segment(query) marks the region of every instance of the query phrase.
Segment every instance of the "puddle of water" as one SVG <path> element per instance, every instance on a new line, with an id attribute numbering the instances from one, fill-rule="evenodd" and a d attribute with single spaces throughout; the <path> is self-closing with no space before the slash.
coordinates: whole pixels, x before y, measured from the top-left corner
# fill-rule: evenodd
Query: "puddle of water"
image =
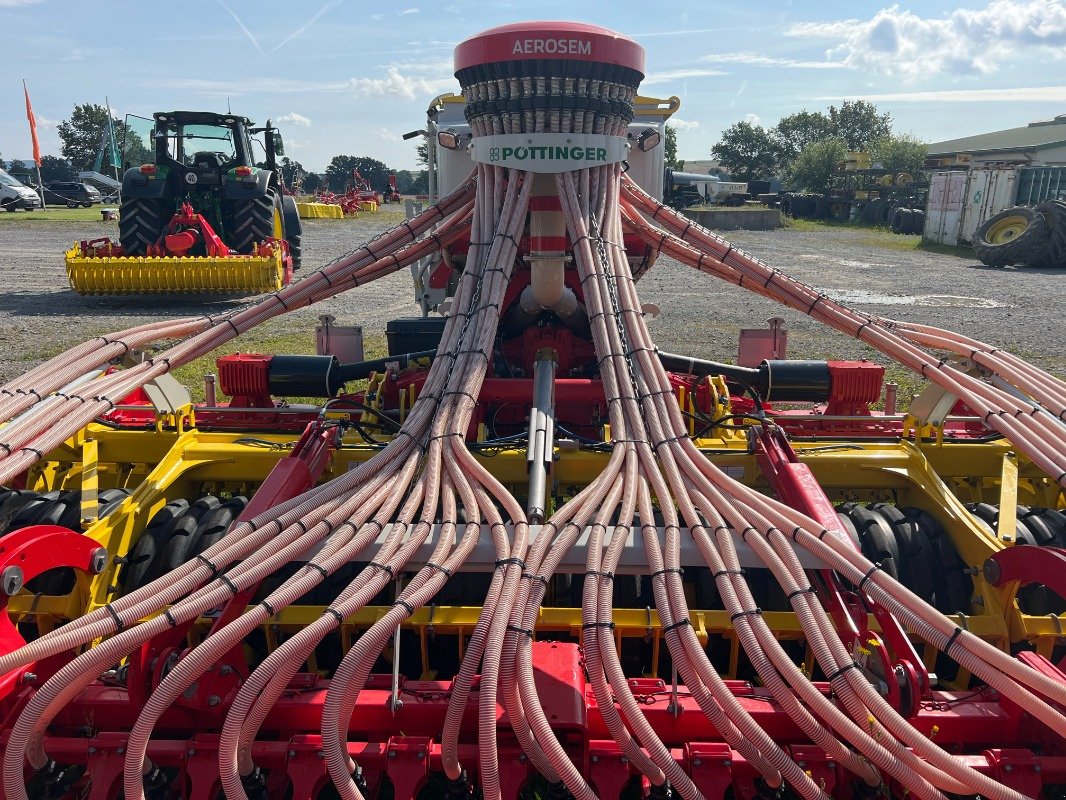
<path id="1" fill-rule="evenodd" d="M 989 308 L 1006 307 L 1008 304 L 985 298 L 949 295 L 894 295 L 858 289 L 837 290 L 825 289 L 826 294 L 841 302 L 851 304 L 884 305 L 906 305 L 931 307 L 978 308 Z"/>

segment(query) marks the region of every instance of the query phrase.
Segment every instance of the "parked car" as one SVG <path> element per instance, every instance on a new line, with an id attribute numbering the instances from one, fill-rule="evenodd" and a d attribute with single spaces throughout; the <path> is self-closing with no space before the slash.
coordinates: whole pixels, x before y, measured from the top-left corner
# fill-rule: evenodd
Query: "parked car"
<path id="1" fill-rule="evenodd" d="M 28 210 L 39 208 L 41 204 L 41 200 L 34 190 L 26 186 L 14 178 L 5 171 L 0 168 L 0 205 L 7 211 L 14 212 L 21 208 Z"/>
<path id="2" fill-rule="evenodd" d="M 87 208 L 94 204 L 102 202 L 102 196 L 98 189 L 90 184 L 78 182 L 50 182 L 45 184 L 45 201 L 50 204 L 65 204 L 70 208 L 74 208 L 80 205 Z"/>

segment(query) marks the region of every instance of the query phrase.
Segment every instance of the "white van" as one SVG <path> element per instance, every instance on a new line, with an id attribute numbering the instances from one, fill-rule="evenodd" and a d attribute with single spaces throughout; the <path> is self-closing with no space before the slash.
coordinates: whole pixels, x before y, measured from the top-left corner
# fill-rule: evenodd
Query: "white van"
<path id="1" fill-rule="evenodd" d="M 40 198 L 34 190 L 22 184 L 2 169 L 0 169 L 0 206 L 10 212 L 14 212 L 21 208 L 29 210 L 38 208 L 42 205 Z"/>

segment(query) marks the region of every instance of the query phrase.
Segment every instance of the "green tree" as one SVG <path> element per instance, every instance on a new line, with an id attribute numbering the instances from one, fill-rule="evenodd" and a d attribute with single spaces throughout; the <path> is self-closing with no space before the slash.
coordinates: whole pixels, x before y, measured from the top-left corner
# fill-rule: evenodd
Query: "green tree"
<path id="1" fill-rule="evenodd" d="M 297 161 L 285 156 L 280 161 L 278 165 L 281 180 L 287 187 L 294 187 L 299 181 L 301 184 L 307 173 L 302 164 Z"/>
<path id="2" fill-rule="evenodd" d="M 808 144 L 799 155 L 791 166 L 788 183 L 794 188 L 820 192 L 827 190 L 838 162 L 846 158 L 847 146 L 843 140 L 836 138 L 828 138 Z"/>
<path id="3" fill-rule="evenodd" d="M 302 191 L 308 194 L 312 194 L 319 190 L 324 184 L 322 176 L 317 173 L 309 172 L 304 175 L 301 186 Z"/>
<path id="4" fill-rule="evenodd" d="M 786 165 L 794 161 L 807 145 L 832 136 L 834 131 L 833 123 L 829 117 L 821 112 L 811 112 L 804 110 L 782 118 L 771 132 L 778 145 L 781 159 Z"/>
<path id="5" fill-rule="evenodd" d="M 845 100 L 840 107 L 830 106 L 828 112 L 833 128 L 833 135 L 843 141 L 848 151 L 864 150 L 874 142 L 891 136 L 892 121 L 890 113 L 879 114 L 875 104 L 862 100 L 853 101 Z"/>
<path id="6" fill-rule="evenodd" d="M 358 170 L 363 177 L 369 181 L 374 190 L 382 192 L 388 191 L 390 170 L 384 163 L 372 158 L 346 155 L 339 155 L 333 157 L 325 172 L 325 177 L 330 189 L 336 192 L 343 192 L 351 180 L 353 170 Z"/>
<path id="7" fill-rule="evenodd" d="M 683 170 L 685 165 L 685 161 L 677 159 L 677 136 L 675 127 L 667 125 L 665 129 L 664 147 L 665 161 L 665 166 L 670 169 L 675 170 Z"/>
<path id="8" fill-rule="evenodd" d="M 50 155 L 44 155 L 41 159 L 40 171 L 43 181 L 70 181 L 76 179 L 76 173 L 71 166 L 65 159 Z"/>
<path id="9" fill-rule="evenodd" d="M 93 167 L 102 139 L 108 116 L 107 107 L 97 104 L 88 103 L 75 106 L 70 118 L 60 123 L 57 130 L 62 143 L 61 150 L 63 156 L 75 171 L 87 170 Z M 125 139 L 124 163 L 133 166 L 152 161 L 151 149 L 131 132 L 123 121 L 112 118 L 116 148 L 122 148 Z M 110 158 L 105 151 L 104 169 L 112 167 Z M 124 164 L 115 165 L 122 171 Z"/>
<path id="10" fill-rule="evenodd" d="M 724 131 L 719 142 L 712 147 L 711 155 L 736 178 L 742 181 L 749 181 L 769 177 L 773 174 L 778 161 L 778 147 L 773 137 L 764 127 L 746 122 L 736 123 Z"/>
<path id="11" fill-rule="evenodd" d="M 906 172 L 916 176 L 923 168 L 924 162 L 928 152 L 928 145 L 909 134 L 889 135 L 870 144 L 870 153 L 873 161 L 882 163 L 884 168 L 894 173 Z"/>

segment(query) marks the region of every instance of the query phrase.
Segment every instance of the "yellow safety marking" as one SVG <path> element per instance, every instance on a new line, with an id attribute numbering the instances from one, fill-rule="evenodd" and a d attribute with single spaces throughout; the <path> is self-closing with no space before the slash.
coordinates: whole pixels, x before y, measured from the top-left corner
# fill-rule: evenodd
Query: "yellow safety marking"
<path id="1" fill-rule="evenodd" d="M 96 522 L 99 513 L 98 492 L 99 487 L 98 456 L 98 442 L 93 438 L 87 436 L 82 446 L 81 492 L 80 515 L 82 526 L 86 527 Z"/>

